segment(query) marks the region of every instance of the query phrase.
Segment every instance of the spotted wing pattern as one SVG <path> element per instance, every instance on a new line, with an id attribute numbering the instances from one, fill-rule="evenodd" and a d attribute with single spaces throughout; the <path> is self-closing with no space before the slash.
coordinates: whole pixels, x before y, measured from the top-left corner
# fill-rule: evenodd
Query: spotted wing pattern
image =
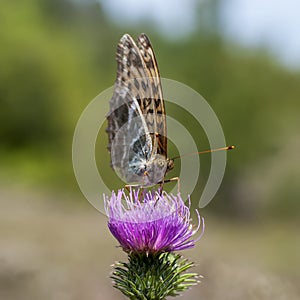
<path id="1" fill-rule="evenodd" d="M 138 39 L 139 44 L 140 54 L 142 58 L 144 70 L 145 70 L 147 74 L 148 88 L 146 96 L 144 99 L 145 102 L 141 106 L 143 113 L 145 116 L 148 128 L 152 136 L 153 141 L 153 145 L 155 145 L 156 153 L 163 155 L 165 157 L 167 157 L 167 137 L 166 120 L 165 107 L 163 97 L 159 71 L 154 52 L 149 39 L 145 34 L 141 34 Z"/>
<path id="2" fill-rule="evenodd" d="M 138 183 L 143 185 L 154 184 L 161 180 L 167 169 L 158 171 L 153 167 L 158 157 L 165 163 L 167 162 L 167 152 L 166 121 L 165 110 L 158 68 L 152 47 L 149 40 L 145 34 L 141 34 L 138 38 L 137 45 L 134 41 L 127 33 L 121 39 L 117 48 L 117 77 L 114 88 L 114 93 L 110 101 L 110 111 L 107 117 L 108 121 L 108 126 L 107 131 L 109 138 L 109 143 L 108 148 L 111 153 L 111 164 L 115 171 L 128 183 Z M 148 170 L 153 173 L 146 182 L 145 174 L 149 173 Z"/>

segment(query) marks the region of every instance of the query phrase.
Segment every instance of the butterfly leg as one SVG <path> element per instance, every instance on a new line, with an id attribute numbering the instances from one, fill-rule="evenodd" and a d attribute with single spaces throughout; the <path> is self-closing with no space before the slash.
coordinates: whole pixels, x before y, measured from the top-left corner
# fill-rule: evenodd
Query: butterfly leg
<path id="1" fill-rule="evenodd" d="M 163 189 L 163 185 L 166 183 L 173 182 L 173 181 L 177 181 L 178 186 L 177 190 L 179 194 L 180 190 L 180 178 L 178 177 L 172 177 L 174 178 L 167 179 L 160 182 L 157 184 L 160 184 L 160 188 L 161 192 Z"/>
<path id="2" fill-rule="evenodd" d="M 127 191 L 130 192 L 132 188 L 139 188 L 142 186 L 136 185 L 131 185 L 127 184 L 124 186 Z"/>
<path id="3" fill-rule="evenodd" d="M 146 170 L 143 175 L 142 187 L 143 186 L 145 185 L 145 178 L 150 175 L 149 174 Z"/>
<path id="4" fill-rule="evenodd" d="M 125 189 L 130 193 L 132 189 L 137 188 L 138 190 L 139 195 L 138 196 L 139 201 L 142 201 L 143 199 L 143 198 L 145 191 L 144 187 L 140 185 L 125 185 Z"/>
<path id="5" fill-rule="evenodd" d="M 175 181 L 177 181 L 177 191 L 179 194 L 181 189 L 180 186 L 181 188 L 180 183 L 180 178 L 178 177 L 174 177 L 170 179 L 170 182 Z"/>
<path id="6" fill-rule="evenodd" d="M 125 188 L 129 193 L 130 191 L 130 190 L 132 187 L 132 185 L 127 185 L 126 183 Z"/>

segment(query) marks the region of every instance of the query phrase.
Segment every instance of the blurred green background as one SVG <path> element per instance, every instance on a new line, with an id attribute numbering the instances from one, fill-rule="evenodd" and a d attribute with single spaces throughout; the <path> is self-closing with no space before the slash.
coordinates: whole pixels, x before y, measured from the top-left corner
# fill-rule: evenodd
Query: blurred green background
<path id="1" fill-rule="evenodd" d="M 120 38 L 126 31 L 134 37 L 145 31 L 152 41 L 162 76 L 185 83 L 204 96 L 217 114 L 222 125 L 228 144 L 236 144 L 237 150 L 229 152 L 226 174 L 217 196 L 202 212 L 206 219 L 207 227 L 206 234 L 195 249 L 184 254 L 197 262 L 196 271 L 204 275 L 203 283 L 184 295 L 182 299 L 299 299 L 300 259 L 299 219 L 300 215 L 300 160 L 299 153 L 300 71 L 296 68 L 291 69 L 278 60 L 264 47 L 254 49 L 240 46 L 223 35 L 220 24 L 219 1 L 204 1 L 197 6 L 196 15 L 199 21 L 190 33 L 169 37 L 148 19 L 133 24 L 112 19 L 103 4 L 92 1 L 50 0 L 2 1 L 0 15 L 0 121 L 0 196 L 1 202 L 0 299 L 124 299 L 109 283 L 110 264 L 116 260 L 125 258 L 106 228 L 106 218 L 93 209 L 80 192 L 73 173 L 71 151 L 73 132 L 77 121 L 86 105 L 99 93 L 113 84 L 116 76 L 115 49 Z M 106 169 L 109 165 L 109 156 L 102 146 L 97 159 L 105 161 Z M 200 188 L 192 197 L 199 198 Z M 207 148 L 204 141 L 199 150 Z"/>

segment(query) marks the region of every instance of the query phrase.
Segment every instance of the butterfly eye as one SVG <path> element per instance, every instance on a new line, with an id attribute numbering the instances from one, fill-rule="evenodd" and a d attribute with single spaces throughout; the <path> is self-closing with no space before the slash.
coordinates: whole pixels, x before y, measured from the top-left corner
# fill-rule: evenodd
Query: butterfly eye
<path id="1" fill-rule="evenodd" d="M 163 166 L 165 165 L 163 160 L 158 160 L 158 162 L 157 162 L 159 167 L 161 168 L 165 167 Z"/>

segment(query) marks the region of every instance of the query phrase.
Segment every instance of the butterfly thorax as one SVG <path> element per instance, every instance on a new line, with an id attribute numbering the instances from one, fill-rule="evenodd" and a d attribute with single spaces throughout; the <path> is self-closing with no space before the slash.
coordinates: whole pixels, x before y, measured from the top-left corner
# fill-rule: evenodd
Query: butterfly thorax
<path id="1" fill-rule="evenodd" d="M 131 175 L 129 171 L 127 178 L 126 178 L 129 182 L 143 186 L 151 186 L 156 184 L 162 181 L 167 171 L 168 165 L 168 160 L 164 156 L 159 154 L 154 154 L 156 155 L 151 156 L 149 160 L 145 160 L 133 161 L 130 164 Z"/>

